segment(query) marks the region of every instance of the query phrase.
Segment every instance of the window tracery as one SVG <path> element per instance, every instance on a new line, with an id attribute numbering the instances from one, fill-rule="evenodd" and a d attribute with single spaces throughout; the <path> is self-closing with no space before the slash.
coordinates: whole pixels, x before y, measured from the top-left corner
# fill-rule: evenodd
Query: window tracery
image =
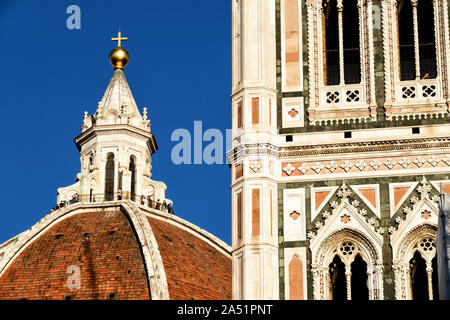
<path id="1" fill-rule="evenodd" d="M 307 2 L 308 22 L 308 50 L 310 87 L 308 112 L 311 125 L 316 125 L 329 120 L 356 120 L 371 121 L 376 120 L 376 106 L 374 89 L 373 31 L 371 27 L 372 13 L 372 0 L 311 0 Z"/>
<path id="2" fill-rule="evenodd" d="M 360 299 L 382 299 L 382 264 L 379 260 L 379 254 L 376 249 L 369 241 L 365 239 L 356 231 L 348 229 L 344 229 L 327 237 L 320 245 L 316 252 L 313 252 L 312 272 L 313 276 L 314 299 L 326 300 L 329 299 L 345 300 Z"/>
<path id="3" fill-rule="evenodd" d="M 394 257 L 393 266 L 396 295 L 396 299 L 413 300 L 419 300 L 423 299 L 430 300 L 438 299 L 436 268 L 436 246 L 435 242 L 436 230 L 435 226 L 424 225 L 416 228 L 408 233 L 404 238 L 398 252 L 394 252 Z"/>
<path id="4" fill-rule="evenodd" d="M 407 119 L 417 115 L 430 116 L 434 114 L 443 115 L 448 115 L 448 108 L 446 100 L 448 96 L 448 77 L 447 68 L 448 46 L 448 9 L 446 0 L 382 0 L 384 61 L 385 67 L 385 107 L 387 120 L 394 120 Z"/>

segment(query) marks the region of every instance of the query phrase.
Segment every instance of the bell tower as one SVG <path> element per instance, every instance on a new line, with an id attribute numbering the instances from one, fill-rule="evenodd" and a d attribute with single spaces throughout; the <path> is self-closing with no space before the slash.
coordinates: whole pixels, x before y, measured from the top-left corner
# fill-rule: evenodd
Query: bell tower
<path id="1" fill-rule="evenodd" d="M 450 194 L 450 94 L 448 12 L 447 1 L 387 0 L 233 0 L 232 37 L 233 49 L 232 106 L 233 122 L 232 149 L 227 153 L 232 171 L 233 263 L 233 299 L 240 299 L 363 299 L 413 299 L 415 292 L 430 299 L 437 299 L 433 262 L 441 190 Z M 410 273 L 426 275 L 423 286 L 416 287 Z M 428 248 L 420 253 L 424 263 L 411 266 L 411 259 L 417 261 L 416 248 Z"/>
<path id="2" fill-rule="evenodd" d="M 151 127 L 147 109 L 144 107 L 141 114 L 125 77 L 124 70 L 129 61 L 129 52 L 121 46 L 123 40 L 129 40 L 119 32 L 118 37 L 111 40 L 118 42 L 118 46 L 110 52 L 109 59 L 114 68 L 113 76 L 100 102 L 95 113 L 90 115 L 85 111 L 81 129 L 82 133 L 74 139 L 76 145 L 81 155 L 81 171 L 77 176 L 77 183 L 72 186 L 58 189 L 58 204 L 62 201 L 70 201 L 75 194 L 85 202 L 95 202 L 129 200 L 147 203 L 149 200 L 170 203 L 165 197 L 166 187 L 164 183 L 150 180 L 151 174 L 151 156 L 158 148 L 155 137 L 151 131 Z"/>

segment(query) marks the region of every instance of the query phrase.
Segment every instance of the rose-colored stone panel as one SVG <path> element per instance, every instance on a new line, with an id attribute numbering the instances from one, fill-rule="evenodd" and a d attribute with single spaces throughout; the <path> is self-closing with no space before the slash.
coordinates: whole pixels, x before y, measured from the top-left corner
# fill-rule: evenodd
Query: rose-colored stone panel
<path id="1" fill-rule="evenodd" d="M 302 263 L 296 255 L 294 255 L 289 264 L 289 300 L 304 300 L 303 293 L 303 267 Z"/>
<path id="2" fill-rule="evenodd" d="M 371 205 L 375 208 L 377 207 L 376 198 L 376 193 L 375 189 L 359 189 L 359 192 L 368 200 Z"/>
<path id="3" fill-rule="evenodd" d="M 285 57 L 286 89 L 290 90 L 294 90 L 300 86 L 300 80 L 299 41 L 299 19 L 298 0 L 285 0 L 284 12 L 285 36 Z"/>
<path id="4" fill-rule="evenodd" d="M 252 236 L 259 236 L 260 234 L 260 189 L 253 189 L 252 192 Z"/>

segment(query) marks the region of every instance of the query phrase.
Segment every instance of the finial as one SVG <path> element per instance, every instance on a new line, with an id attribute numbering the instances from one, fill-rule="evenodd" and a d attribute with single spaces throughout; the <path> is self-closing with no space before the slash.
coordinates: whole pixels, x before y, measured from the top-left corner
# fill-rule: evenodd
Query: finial
<path id="1" fill-rule="evenodd" d="M 88 113 L 89 112 L 85 111 L 83 117 L 83 125 L 81 127 L 82 132 L 83 132 L 88 129 L 89 125 L 89 120 Z"/>
<path id="2" fill-rule="evenodd" d="M 145 106 L 143 109 L 143 119 L 144 121 L 148 119 L 147 114 L 147 109 Z"/>
<path id="3" fill-rule="evenodd" d="M 98 118 L 98 116 L 102 116 L 103 110 L 103 106 L 102 101 L 99 101 L 98 104 L 98 106 L 95 114 Z"/>
<path id="4" fill-rule="evenodd" d="M 146 129 L 150 130 L 150 120 L 148 118 L 148 110 L 145 106 L 143 109 L 143 122 L 146 128 Z"/>
<path id="5" fill-rule="evenodd" d="M 118 41 L 118 47 L 121 47 L 121 41 L 124 40 L 124 41 L 129 39 L 126 37 L 122 38 L 121 36 L 121 32 L 119 30 L 118 35 L 118 37 L 117 38 L 113 38 L 110 40 L 114 41 Z"/>
<path id="6" fill-rule="evenodd" d="M 344 180 L 342 185 L 339 190 L 337 194 L 340 197 L 344 200 L 348 198 L 351 194 L 351 192 L 347 186 Z"/>
<path id="7" fill-rule="evenodd" d="M 121 41 L 124 41 L 129 39 L 127 37 L 123 37 L 121 36 L 121 32 L 119 30 L 117 38 L 113 38 L 110 40 L 118 42 L 118 46 L 111 51 L 109 57 L 111 64 L 114 66 L 114 70 L 119 69 L 123 70 L 124 68 L 127 64 L 129 60 L 129 54 L 126 49 L 122 48 L 121 45 Z"/>

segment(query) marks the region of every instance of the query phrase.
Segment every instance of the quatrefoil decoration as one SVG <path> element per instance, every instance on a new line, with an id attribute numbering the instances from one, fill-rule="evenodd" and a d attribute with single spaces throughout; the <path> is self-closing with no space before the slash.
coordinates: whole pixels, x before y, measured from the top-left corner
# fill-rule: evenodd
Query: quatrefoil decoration
<path id="1" fill-rule="evenodd" d="M 292 211 L 294 212 L 290 213 L 290 217 L 295 221 L 296 220 L 300 217 L 300 214 L 296 211 Z"/>
<path id="2" fill-rule="evenodd" d="M 294 118 L 300 113 L 294 108 L 293 108 L 288 112 L 288 116 L 289 115 L 293 118 Z"/>
<path id="3" fill-rule="evenodd" d="M 433 97 L 437 96 L 436 95 L 436 86 L 432 85 L 428 86 L 423 86 L 422 89 L 422 94 L 424 98 Z"/>
<path id="4" fill-rule="evenodd" d="M 326 102 L 330 104 L 333 103 L 339 103 L 340 101 L 339 96 L 339 92 L 335 91 L 337 92 L 327 92 L 326 95 Z"/>
<path id="5" fill-rule="evenodd" d="M 416 88 L 412 86 L 408 86 L 410 87 L 403 87 L 402 90 L 402 97 L 403 99 L 414 98 L 416 97 Z"/>
<path id="6" fill-rule="evenodd" d="M 358 102 L 360 99 L 360 95 L 359 90 L 354 90 L 352 91 L 347 91 L 346 94 L 346 101 L 349 102 Z"/>

